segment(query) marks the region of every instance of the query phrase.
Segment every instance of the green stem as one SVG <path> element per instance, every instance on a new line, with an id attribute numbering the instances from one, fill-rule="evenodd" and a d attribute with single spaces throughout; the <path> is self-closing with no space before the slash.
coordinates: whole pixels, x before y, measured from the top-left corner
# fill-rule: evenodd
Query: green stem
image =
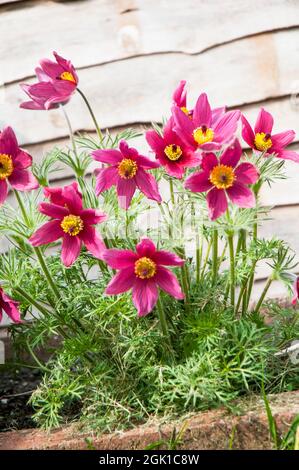
<path id="1" fill-rule="evenodd" d="M 29 352 L 32 357 L 38 366 L 38 368 L 45 372 L 50 373 L 51 371 L 43 364 L 40 361 L 33 351 L 30 345 L 29 346 L 29 341 L 26 341 L 26 345 Z"/>
<path id="2" fill-rule="evenodd" d="M 212 274 L 213 272 L 212 281 L 214 285 L 216 283 L 218 267 L 218 231 L 215 229 L 213 233 L 213 244 L 212 263 Z"/>
<path id="3" fill-rule="evenodd" d="M 185 293 L 185 304 L 186 310 L 189 310 L 189 288 L 187 266 L 185 265 L 181 267 L 182 280 L 184 295 Z"/>
<path id="4" fill-rule="evenodd" d="M 98 136 L 101 142 L 103 139 L 103 135 L 99 126 L 97 120 L 93 111 L 86 97 L 82 91 L 78 88 L 77 89 L 78 93 L 80 94 L 84 101 L 88 109 L 94 123 Z"/>
<path id="5" fill-rule="evenodd" d="M 163 334 L 163 335 L 168 343 L 169 346 L 171 350 L 172 349 L 171 344 L 168 326 L 164 310 L 162 302 L 159 295 L 157 302 L 157 307 L 159 318 L 161 330 Z"/>
<path id="6" fill-rule="evenodd" d="M 273 280 L 272 276 L 270 276 L 267 281 L 258 302 L 257 303 L 255 309 L 255 313 L 258 313 L 259 310 L 268 291 L 270 287 Z"/>
<path id="7" fill-rule="evenodd" d="M 200 272 L 202 257 L 202 237 L 199 237 L 198 232 L 196 235 L 196 283 L 199 283 L 200 277 Z"/>
<path id="8" fill-rule="evenodd" d="M 28 228 L 30 228 L 30 221 L 27 215 L 25 206 L 24 205 L 22 199 L 17 190 L 14 189 L 14 194 L 17 200 L 19 206 L 25 223 Z"/>
<path id="9" fill-rule="evenodd" d="M 42 253 L 40 248 L 38 247 L 34 247 L 34 250 L 37 256 L 38 260 L 47 280 L 49 286 L 53 292 L 57 300 L 60 300 L 61 297 L 58 289 L 55 283 L 52 278 L 51 274 L 46 264 Z"/>
<path id="10" fill-rule="evenodd" d="M 232 307 L 234 307 L 235 301 L 235 279 L 234 250 L 233 235 L 229 234 L 228 236 L 228 240 L 230 259 L 230 295 L 231 303 Z"/>
<path id="11" fill-rule="evenodd" d="M 173 180 L 171 179 L 169 179 L 170 194 L 171 198 L 172 205 L 175 206 L 175 198 L 174 193 Z"/>
<path id="12" fill-rule="evenodd" d="M 210 239 L 207 249 L 206 255 L 204 261 L 202 270 L 201 275 L 201 279 L 203 279 L 206 267 L 208 262 L 211 249 L 213 240 L 214 239 Z"/>
<path id="13" fill-rule="evenodd" d="M 251 295 L 254 281 L 255 268 L 256 268 L 257 261 L 255 260 L 252 265 L 251 271 L 251 275 L 250 276 L 247 290 L 246 303 L 246 309 L 248 309 Z"/>
<path id="14" fill-rule="evenodd" d="M 60 109 L 61 109 L 65 119 L 68 127 L 70 140 L 72 145 L 73 151 L 76 158 L 78 161 L 78 155 L 73 131 L 70 120 L 66 111 L 65 110 L 64 105 L 60 105 Z"/>

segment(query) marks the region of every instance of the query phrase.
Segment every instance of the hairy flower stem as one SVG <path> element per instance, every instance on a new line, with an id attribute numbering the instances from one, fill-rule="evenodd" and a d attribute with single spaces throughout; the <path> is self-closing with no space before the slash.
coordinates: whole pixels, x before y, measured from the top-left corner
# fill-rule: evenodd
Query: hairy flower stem
<path id="1" fill-rule="evenodd" d="M 26 209 L 24 206 L 22 199 L 19 194 L 17 190 L 14 189 L 13 191 L 21 211 L 23 218 L 24 221 L 28 229 L 29 227 L 30 229 L 31 224 L 29 219 L 27 215 Z"/>
<path id="2" fill-rule="evenodd" d="M 175 205 L 175 201 L 174 190 L 173 181 L 174 180 L 170 179 L 169 180 L 170 193 L 171 201 L 174 209 Z"/>
<path id="3" fill-rule="evenodd" d="M 161 330 L 165 339 L 167 342 L 170 350 L 172 350 L 172 348 L 169 331 L 167 321 L 164 310 L 162 302 L 159 295 L 157 302 L 157 307 L 159 318 Z"/>
<path id="4" fill-rule="evenodd" d="M 94 123 L 98 136 L 101 142 L 103 141 L 103 135 L 97 121 L 94 113 L 86 97 L 82 91 L 78 88 L 77 89 L 78 93 L 80 94 L 84 101 L 86 105 Z"/>
<path id="5" fill-rule="evenodd" d="M 214 284 L 216 283 L 218 268 L 218 231 L 215 229 L 213 233 L 213 243 L 212 262 L 212 283 Z"/>
<path id="6" fill-rule="evenodd" d="M 251 295 L 254 281 L 254 275 L 257 262 L 257 260 L 254 260 L 252 265 L 250 278 L 249 279 L 247 291 L 246 298 L 246 309 L 248 309 Z"/>
<path id="7" fill-rule="evenodd" d="M 266 283 L 262 293 L 257 303 L 254 311 L 256 312 L 254 313 L 258 313 L 261 306 L 268 291 L 272 283 L 273 279 L 272 275 L 271 277 L 270 275 Z"/>
<path id="8" fill-rule="evenodd" d="M 74 133 L 72 128 L 70 120 L 66 111 L 64 107 L 64 105 L 60 105 L 60 109 L 61 109 L 68 127 L 69 135 L 72 146 L 73 152 L 78 162 L 78 155 L 75 141 L 74 137 Z"/>
<path id="9" fill-rule="evenodd" d="M 201 275 L 201 281 L 204 278 L 205 270 L 208 263 L 209 259 L 210 252 L 212 247 L 213 239 L 210 239 L 209 243 L 208 244 L 207 250 L 203 265 Z"/>
<path id="10" fill-rule="evenodd" d="M 234 249 L 233 236 L 232 234 L 228 234 L 228 240 L 230 259 L 230 294 L 231 306 L 234 307 L 235 303 L 235 264 Z"/>
<path id="11" fill-rule="evenodd" d="M 198 232 L 196 235 L 196 283 L 198 284 L 200 280 L 200 273 L 202 258 L 202 245 L 203 245 L 202 241 L 202 237 L 199 237 Z"/>

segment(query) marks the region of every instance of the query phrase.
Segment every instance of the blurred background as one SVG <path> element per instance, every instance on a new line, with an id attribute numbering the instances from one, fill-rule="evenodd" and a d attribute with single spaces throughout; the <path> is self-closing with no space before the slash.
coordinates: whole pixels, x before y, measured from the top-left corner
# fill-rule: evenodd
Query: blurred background
<path id="1" fill-rule="evenodd" d="M 72 61 L 79 73 L 80 86 L 90 100 L 101 126 L 115 132 L 126 127 L 147 128 L 153 121 L 159 122 L 169 114 L 172 93 L 181 79 L 187 80 L 189 108 L 202 91 L 207 91 L 212 107 L 226 105 L 230 108 L 240 108 L 247 116 L 250 122 L 254 122 L 259 108 L 263 106 L 275 116 L 275 132 L 293 128 L 299 136 L 299 100 L 296 95 L 299 90 L 299 0 L 36 0 L 30 1 L 0 0 L 0 127 L 9 124 L 14 128 L 22 145 L 39 161 L 51 147 L 68 142 L 68 133 L 64 118 L 58 109 L 49 112 L 21 110 L 18 106 L 25 97 L 19 86 L 20 81 L 31 82 L 39 59 L 43 57 L 51 57 L 53 50 Z M 286 240 L 299 254 L 299 165 L 288 161 L 286 171 L 290 178 L 262 191 L 263 204 L 274 206 L 271 217 L 263 226 L 262 233 L 265 237 L 278 236 Z M 92 132 L 92 123 L 80 97 L 76 94 L 66 107 L 74 130 Z M 66 183 L 71 176 L 65 169 L 53 175 L 60 185 Z M 149 152 L 144 139 L 140 138 L 134 144 L 144 152 Z M 283 287 L 274 284 L 271 295 L 279 296 Z M 267 273 L 267 267 L 262 267 L 260 271 L 261 285 Z M 298 138 L 292 149 L 299 149 Z"/>

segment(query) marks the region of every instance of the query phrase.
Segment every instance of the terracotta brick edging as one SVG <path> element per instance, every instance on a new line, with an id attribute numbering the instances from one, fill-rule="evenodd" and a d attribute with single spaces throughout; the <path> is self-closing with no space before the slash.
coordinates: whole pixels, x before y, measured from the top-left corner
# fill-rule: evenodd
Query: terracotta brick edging
<path id="1" fill-rule="evenodd" d="M 238 416 L 223 408 L 199 413 L 177 421 L 172 421 L 165 424 L 158 422 L 137 427 L 128 431 L 99 435 L 80 431 L 78 424 L 74 424 L 48 432 L 33 429 L 0 433 L 0 450 L 23 450 L 27 449 L 36 450 L 85 450 L 90 449 L 105 450 L 144 449 L 151 444 L 162 440 L 168 442 L 175 428 L 177 432 L 185 425 L 181 443 L 178 447 L 185 450 L 190 449 L 228 449 L 230 441 L 233 449 L 268 449 L 272 447 L 266 414 L 263 402 L 260 398 L 253 397 L 237 403 Z M 271 408 L 280 432 L 285 434 L 295 417 L 299 415 L 299 391 L 269 396 Z"/>

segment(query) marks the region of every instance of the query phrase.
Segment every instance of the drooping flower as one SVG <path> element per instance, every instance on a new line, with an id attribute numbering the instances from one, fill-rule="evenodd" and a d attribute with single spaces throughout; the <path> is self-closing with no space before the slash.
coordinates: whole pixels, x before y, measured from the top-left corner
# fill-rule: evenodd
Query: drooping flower
<path id="1" fill-rule="evenodd" d="M 276 134 L 272 134 L 272 132 L 274 121 L 272 115 L 261 107 L 255 124 L 254 131 L 243 114 L 242 116 L 242 136 L 246 143 L 253 149 L 260 152 L 264 152 L 267 155 L 275 154 L 279 158 L 291 160 L 299 163 L 299 155 L 296 151 L 285 150 L 285 147 L 289 145 L 295 138 L 295 133 L 293 130 L 289 130 Z"/>
<path id="2" fill-rule="evenodd" d="M 255 183 L 259 176 L 258 172 L 254 165 L 247 162 L 239 163 L 241 157 L 242 151 L 239 141 L 236 140 L 233 146 L 229 147 L 224 151 L 219 160 L 214 153 L 206 153 L 203 157 L 201 165 L 202 171 L 192 174 L 185 182 L 185 187 L 193 192 L 207 192 L 207 201 L 209 212 L 209 217 L 213 220 L 221 216 L 228 209 L 228 202 L 227 197 L 235 204 L 243 208 L 253 207 L 255 204 L 255 198 L 253 192 L 248 186 Z"/>
<path id="3" fill-rule="evenodd" d="M 12 299 L 6 294 L 5 293 L 1 287 L 0 288 L 0 322 L 1 322 L 3 315 L 3 311 L 10 317 L 12 321 L 16 323 L 20 323 L 22 322 L 19 309 L 19 302 L 16 301 Z"/>
<path id="4" fill-rule="evenodd" d="M 115 149 L 97 150 L 92 152 L 92 157 L 96 160 L 100 162 L 109 164 L 109 167 L 98 169 L 96 172 L 96 194 L 98 195 L 112 186 L 116 185 L 120 208 L 128 209 L 136 189 L 137 188 L 148 198 L 156 201 L 160 203 L 162 199 L 160 195 L 157 183 L 153 175 L 145 171 L 159 167 L 159 163 L 152 161 L 146 157 L 139 154 L 135 148 L 129 147 L 126 141 L 122 140 L 119 145 L 119 149 Z"/>
<path id="5" fill-rule="evenodd" d="M 177 299 L 183 299 L 184 295 L 176 277 L 166 266 L 182 266 L 185 262 L 175 254 L 164 250 L 157 250 L 155 245 L 149 238 L 144 238 L 136 245 L 136 252 L 128 250 L 109 249 L 104 252 L 103 257 L 109 266 L 118 270 L 117 274 L 112 278 L 107 287 L 105 293 L 109 295 L 115 295 L 120 294 L 132 289 L 133 301 L 139 316 L 145 316 L 153 309 L 157 302 L 159 293 L 158 287 Z"/>
<path id="6" fill-rule="evenodd" d="M 28 169 L 32 164 L 32 158 L 29 154 L 19 147 L 15 134 L 11 127 L 7 126 L 0 134 L 0 205 L 6 200 L 8 192 L 8 183 L 15 189 L 21 191 L 28 191 L 38 188 L 38 182 Z"/>
<path id="7" fill-rule="evenodd" d="M 170 118 L 164 128 L 162 136 L 154 130 L 146 131 L 146 140 L 154 152 L 161 165 L 165 167 L 166 172 L 171 176 L 178 178 L 182 178 L 186 167 L 195 167 L 199 165 L 201 161 L 201 157 L 195 154 L 193 148 L 187 146 L 173 130 L 173 118 Z"/>
<path id="8" fill-rule="evenodd" d="M 195 150 L 199 149 L 204 151 L 219 150 L 223 144 L 227 144 L 231 142 L 236 131 L 238 122 L 240 115 L 240 111 L 222 112 L 222 108 L 218 108 L 219 112 L 213 117 L 212 111 L 206 94 L 204 93 L 199 96 L 192 115 L 186 115 L 179 107 L 175 106 L 171 110 L 174 118 L 174 130 L 187 145 Z"/>
<path id="9" fill-rule="evenodd" d="M 63 188 L 45 188 L 45 195 L 50 198 L 51 203 L 42 202 L 39 206 L 39 211 L 43 214 L 49 216 L 51 220 L 38 229 L 31 237 L 29 241 L 34 246 L 39 246 L 48 244 L 62 238 L 62 245 L 61 258 L 64 265 L 68 267 L 74 263 L 78 257 L 83 243 L 90 252 L 97 258 L 101 259 L 105 246 L 99 234 L 94 226 L 106 220 L 107 216 L 103 212 L 93 209 L 83 209 L 82 196 L 78 190 L 77 183 L 72 184 Z"/>
<path id="10" fill-rule="evenodd" d="M 56 52 L 53 52 L 56 62 L 48 59 L 42 59 L 39 66 L 35 70 L 38 81 L 39 82 L 31 85 L 25 84 L 21 84 L 21 87 L 29 97 L 30 101 L 21 103 L 20 107 L 25 109 L 46 110 L 56 107 L 60 104 L 68 102 L 71 96 L 77 88 L 78 82 L 78 77 L 75 69 L 71 62 L 58 55 Z"/>

